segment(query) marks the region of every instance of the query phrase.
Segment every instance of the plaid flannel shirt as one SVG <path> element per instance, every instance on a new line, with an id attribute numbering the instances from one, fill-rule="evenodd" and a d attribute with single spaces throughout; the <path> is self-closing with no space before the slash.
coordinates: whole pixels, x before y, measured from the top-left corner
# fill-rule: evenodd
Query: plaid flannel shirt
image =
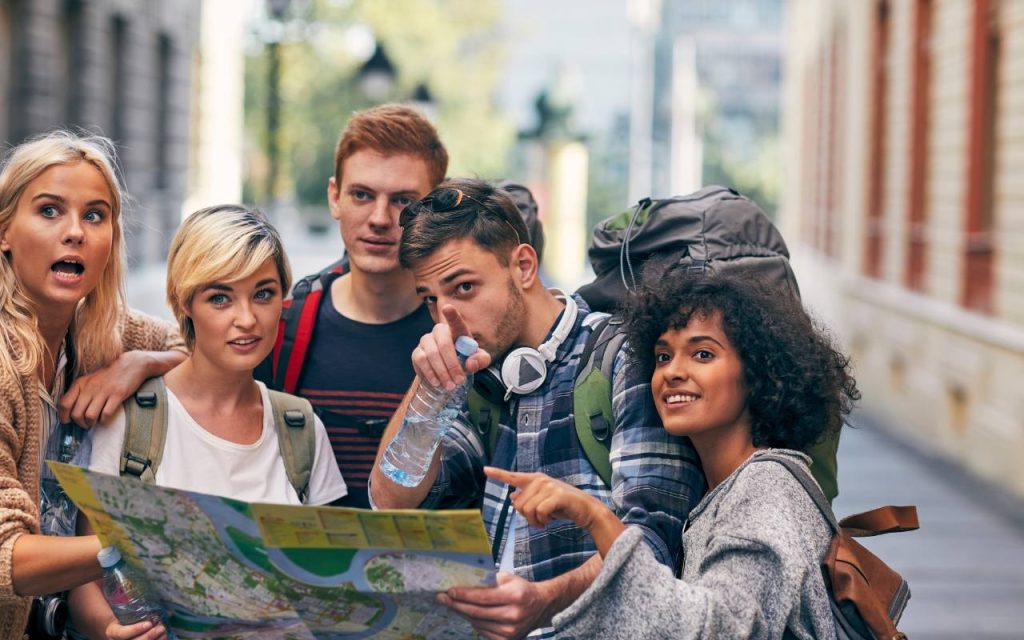
<path id="1" fill-rule="evenodd" d="M 581 308 L 575 324 L 550 365 L 545 383 L 533 393 L 512 398 L 503 411 L 492 461 L 488 458 L 465 412 L 443 439 L 440 472 L 421 508 L 446 508 L 475 506 L 483 497 L 482 516 L 492 541 L 498 536 L 495 558 L 501 558 L 509 521 L 516 522 L 514 557 L 515 574 L 531 581 L 547 580 L 577 568 L 597 551 L 591 536 L 571 522 L 555 521 L 542 529 L 531 529 L 523 517 L 511 518 L 504 505 L 510 488 L 483 475 L 483 465 L 528 472 L 542 471 L 588 492 L 616 511 L 625 524 L 638 526 L 659 561 L 675 569 L 679 558 L 683 521 L 705 492 L 705 481 L 695 452 L 687 439 L 671 436 L 662 427 L 655 410 L 648 380 L 641 379 L 622 351 L 615 355 L 613 389 L 614 430 L 610 445 L 612 488 L 606 487 L 586 457 L 575 431 L 573 412 L 573 387 L 582 351 L 595 323 L 607 314 L 591 313 L 582 298 L 574 297 Z"/>

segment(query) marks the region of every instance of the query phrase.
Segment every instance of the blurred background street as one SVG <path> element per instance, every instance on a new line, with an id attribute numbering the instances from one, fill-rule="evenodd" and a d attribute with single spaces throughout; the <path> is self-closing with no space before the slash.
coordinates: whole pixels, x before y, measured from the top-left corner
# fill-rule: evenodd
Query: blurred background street
<path id="1" fill-rule="evenodd" d="M 538 200 L 546 237 L 544 267 L 552 282 L 571 290 L 589 278 L 586 250 L 592 225 L 645 197 L 684 194 L 706 184 L 730 185 L 758 202 L 784 232 L 807 306 L 831 327 L 853 358 L 864 400 L 840 448 L 840 515 L 890 503 L 919 505 L 922 530 L 867 541 L 909 579 L 913 595 L 902 629 L 912 638 L 1019 638 L 1024 636 L 1024 293 L 1024 0 L 304 0 L 0 0 L 0 140 L 9 145 L 60 125 L 100 132 L 115 139 L 131 196 L 129 302 L 166 318 L 164 264 L 168 243 L 184 214 L 221 201 L 253 203 L 267 211 L 283 232 L 296 278 L 318 270 L 341 255 L 341 241 L 324 201 L 337 136 L 353 110 L 391 101 L 413 104 L 435 123 L 451 155 L 450 174 L 513 179 L 529 186 Z"/>

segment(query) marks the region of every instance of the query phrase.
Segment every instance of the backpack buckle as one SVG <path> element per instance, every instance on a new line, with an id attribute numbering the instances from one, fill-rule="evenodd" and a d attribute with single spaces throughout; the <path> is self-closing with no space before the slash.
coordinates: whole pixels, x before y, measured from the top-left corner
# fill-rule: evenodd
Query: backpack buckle
<path id="1" fill-rule="evenodd" d="M 611 431 L 610 426 L 601 412 L 597 412 L 596 414 L 590 416 L 592 434 L 598 442 L 607 443 Z"/>
<path id="2" fill-rule="evenodd" d="M 151 460 L 147 458 L 142 458 L 135 455 L 130 452 L 126 452 L 124 462 L 124 471 L 134 476 L 141 478 L 145 471 L 151 467 Z"/>
<path id="3" fill-rule="evenodd" d="M 301 411 L 295 410 L 286 410 L 283 415 L 285 423 L 290 427 L 295 428 L 302 428 L 305 424 L 305 417 Z"/>
<path id="4" fill-rule="evenodd" d="M 707 262 L 703 260 L 694 260 L 691 264 L 687 265 L 686 270 L 687 275 L 696 275 L 705 273 L 707 270 Z"/>
<path id="5" fill-rule="evenodd" d="M 157 394 L 152 391 L 143 391 L 135 393 L 135 401 L 140 407 L 149 408 L 154 408 L 157 404 Z"/>

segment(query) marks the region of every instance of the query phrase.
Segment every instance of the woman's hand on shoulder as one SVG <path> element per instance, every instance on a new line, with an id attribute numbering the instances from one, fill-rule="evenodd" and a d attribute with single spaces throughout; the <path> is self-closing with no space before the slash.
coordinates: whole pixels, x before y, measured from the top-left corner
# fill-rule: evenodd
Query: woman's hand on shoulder
<path id="1" fill-rule="evenodd" d="M 148 352 L 129 351 L 124 353 L 107 366 L 92 373 L 76 378 L 70 388 L 66 390 L 58 406 L 60 422 L 72 421 L 83 427 L 88 428 L 111 419 L 126 398 L 136 391 L 148 376 L 150 364 Z"/>

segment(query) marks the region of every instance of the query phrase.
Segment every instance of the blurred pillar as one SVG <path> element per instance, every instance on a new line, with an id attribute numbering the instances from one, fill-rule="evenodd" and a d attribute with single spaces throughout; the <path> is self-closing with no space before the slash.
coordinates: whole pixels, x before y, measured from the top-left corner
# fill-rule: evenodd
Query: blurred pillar
<path id="1" fill-rule="evenodd" d="M 698 84 L 696 58 L 696 44 L 693 36 L 681 36 L 676 38 L 673 49 L 673 69 L 670 155 L 671 161 L 669 180 L 671 194 L 685 194 L 698 190 L 702 183 L 702 140 L 698 130 L 697 105 L 699 88 Z"/>
<path id="2" fill-rule="evenodd" d="M 586 214 L 589 155 L 586 146 L 578 140 L 552 142 L 545 146 L 550 210 L 545 222 L 546 245 L 554 250 L 546 251 L 545 267 L 555 281 L 573 289 L 582 283 L 585 270 L 588 233 Z"/>
<path id="3" fill-rule="evenodd" d="M 538 115 L 538 124 L 535 130 L 519 134 L 526 181 L 538 203 L 540 218 L 544 227 L 545 241 L 544 269 L 555 285 L 572 291 L 581 284 L 586 270 L 586 250 L 589 234 L 586 217 L 586 196 L 588 188 L 588 152 L 582 136 L 573 132 L 571 123 L 572 99 L 564 86 L 540 93 L 535 103 Z M 562 78 L 561 85 L 567 84 L 566 78 Z"/>
<path id="4" fill-rule="evenodd" d="M 201 207 L 219 203 L 240 202 L 242 197 L 242 169 L 244 106 L 245 27 L 250 18 L 229 3 L 205 1 L 202 5 L 199 50 L 197 60 L 198 89 L 192 106 L 194 128 L 188 188 L 189 192 L 183 205 L 182 217 Z"/>
<path id="5" fill-rule="evenodd" d="M 280 144 L 279 140 L 280 120 L 280 80 L 281 54 L 280 49 L 281 37 L 276 37 L 268 42 L 267 49 L 268 66 L 267 71 L 267 115 L 266 126 L 268 166 L 266 188 L 266 198 L 268 202 L 275 203 L 277 198 L 277 186 L 280 169 Z M 278 23 L 282 22 L 290 0 L 268 0 L 269 10 L 271 19 Z"/>

